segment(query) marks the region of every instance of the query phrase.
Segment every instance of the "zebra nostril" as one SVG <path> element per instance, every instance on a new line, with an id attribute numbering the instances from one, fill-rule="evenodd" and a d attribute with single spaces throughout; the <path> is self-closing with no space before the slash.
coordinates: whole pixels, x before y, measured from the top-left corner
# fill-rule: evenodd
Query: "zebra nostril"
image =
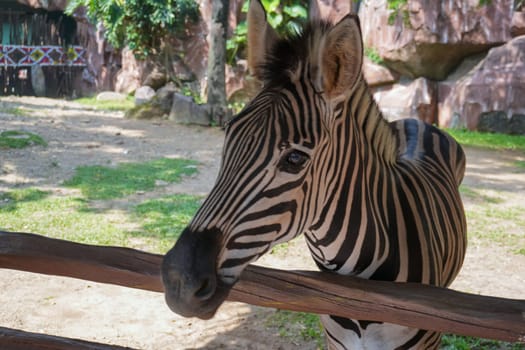
<path id="1" fill-rule="evenodd" d="M 212 278 L 205 278 L 202 282 L 200 286 L 196 291 L 194 294 L 194 297 L 202 301 L 210 299 L 214 294 L 216 289 L 216 284 L 214 279 Z"/>

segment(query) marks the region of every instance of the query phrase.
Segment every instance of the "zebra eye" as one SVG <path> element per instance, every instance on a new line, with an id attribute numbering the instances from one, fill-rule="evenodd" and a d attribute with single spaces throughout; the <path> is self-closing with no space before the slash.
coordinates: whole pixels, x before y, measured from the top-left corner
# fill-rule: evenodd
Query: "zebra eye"
<path id="1" fill-rule="evenodd" d="M 281 161 L 279 165 L 279 168 L 284 171 L 291 173 L 297 173 L 303 168 L 304 164 L 308 161 L 309 157 L 308 154 L 298 150 L 292 150 L 286 154 Z"/>

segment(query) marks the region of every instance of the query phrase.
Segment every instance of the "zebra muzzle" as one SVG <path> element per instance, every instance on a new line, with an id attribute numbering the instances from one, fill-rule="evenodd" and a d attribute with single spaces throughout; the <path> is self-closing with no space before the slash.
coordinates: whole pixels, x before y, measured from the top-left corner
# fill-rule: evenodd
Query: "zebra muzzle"
<path id="1" fill-rule="evenodd" d="M 186 228 L 175 245 L 164 257 L 161 271 L 165 292 L 165 299 L 171 310 L 184 317 L 197 317 L 203 319 L 210 319 L 228 295 L 230 288 L 217 277 L 217 260 L 218 244 L 221 234 L 219 230 L 215 229 L 202 232 L 193 232 Z"/>

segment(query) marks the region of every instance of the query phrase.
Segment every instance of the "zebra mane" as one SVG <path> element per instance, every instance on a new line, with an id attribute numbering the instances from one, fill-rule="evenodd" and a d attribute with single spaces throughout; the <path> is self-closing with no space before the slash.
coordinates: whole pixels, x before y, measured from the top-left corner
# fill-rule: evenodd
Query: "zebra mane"
<path id="1" fill-rule="evenodd" d="M 315 20 L 307 22 L 299 31 L 287 35 L 278 39 L 267 53 L 264 62 L 260 67 L 262 74 L 262 78 L 265 84 L 280 85 L 284 83 L 290 79 L 290 74 L 303 67 L 313 59 L 318 60 L 320 47 L 326 33 L 333 27 L 332 23 L 322 20 Z"/>
<path id="2" fill-rule="evenodd" d="M 266 86 L 275 87 L 284 86 L 296 78 L 305 75 L 310 79 L 316 79 L 311 75 L 319 67 L 327 35 L 335 25 L 330 22 L 322 20 L 315 20 L 306 23 L 300 31 L 278 39 L 269 49 L 263 62 L 258 68 L 260 76 Z M 357 96 L 349 100 L 349 109 L 364 135 L 376 153 L 386 160 L 393 162 L 397 160 L 398 137 L 388 122 L 383 116 L 379 107 L 375 101 L 361 72 L 355 83 L 355 92 Z M 358 113 L 362 105 L 366 105 L 366 113 Z"/>

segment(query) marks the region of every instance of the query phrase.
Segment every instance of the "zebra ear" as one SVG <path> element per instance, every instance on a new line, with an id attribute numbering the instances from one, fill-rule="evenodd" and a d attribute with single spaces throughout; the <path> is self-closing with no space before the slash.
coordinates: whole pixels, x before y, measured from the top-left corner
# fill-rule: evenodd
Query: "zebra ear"
<path id="1" fill-rule="evenodd" d="M 325 44 L 321 61 L 321 66 L 323 90 L 332 98 L 349 93 L 353 88 L 361 73 L 363 58 L 363 46 L 359 20 L 356 15 L 350 14 L 345 17 L 326 34 Z"/>
<path id="2" fill-rule="evenodd" d="M 262 68 L 266 60 L 269 51 L 278 38 L 277 34 L 273 28 L 268 24 L 264 8 L 259 0 L 251 0 L 247 16 L 248 34 L 247 38 L 248 60 L 248 66 L 250 73 L 260 80 L 263 80 L 264 72 Z"/>

